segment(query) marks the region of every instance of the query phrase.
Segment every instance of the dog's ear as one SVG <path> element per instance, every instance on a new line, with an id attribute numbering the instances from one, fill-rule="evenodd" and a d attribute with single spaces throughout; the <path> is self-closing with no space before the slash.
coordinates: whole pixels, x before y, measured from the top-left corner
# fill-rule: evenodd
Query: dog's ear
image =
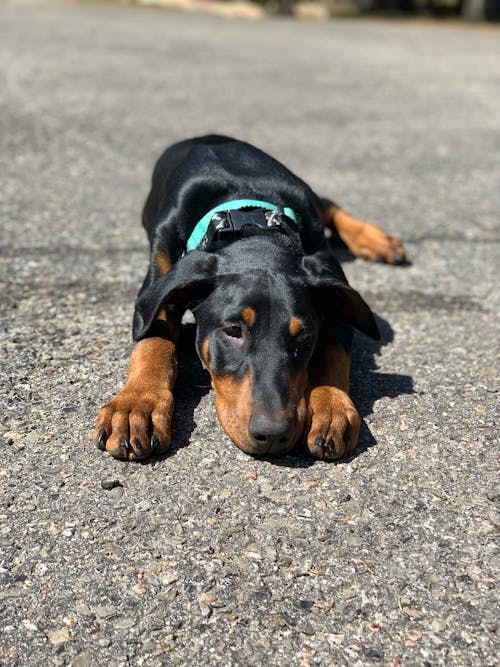
<path id="1" fill-rule="evenodd" d="M 147 337 L 161 308 L 169 304 L 178 305 L 186 309 L 194 307 L 210 294 L 215 286 L 218 261 L 216 255 L 194 250 L 186 255 L 177 262 L 168 273 L 163 275 L 141 292 L 137 300 L 135 309 L 133 331 L 133 337 L 135 341 Z"/>
<path id="2" fill-rule="evenodd" d="M 339 320 L 351 325 L 374 340 L 380 340 L 380 334 L 372 311 L 356 290 L 350 287 L 340 265 L 327 253 L 319 252 L 312 255 L 306 255 L 302 261 L 302 267 L 305 271 L 308 283 L 313 288 L 317 302 L 321 309 L 333 311 Z"/>

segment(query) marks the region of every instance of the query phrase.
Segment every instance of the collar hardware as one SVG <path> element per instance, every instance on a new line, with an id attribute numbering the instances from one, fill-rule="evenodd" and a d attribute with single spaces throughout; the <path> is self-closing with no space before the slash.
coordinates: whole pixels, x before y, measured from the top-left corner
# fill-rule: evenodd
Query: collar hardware
<path id="1" fill-rule="evenodd" d="M 295 224 L 289 217 L 289 222 L 285 221 L 285 216 L 275 211 L 265 211 L 262 209 L 254 209 L 247 211 L 224 211 L 215 213 L 210 222 L 207 230 L 199 246 L 200 250 L 208 250 L 212 244 L 219 241 L 228 242 L 236 240 L 246 228 L 253 227 L 264 229 L 278 228 L 285 233 L 292 235 L 296 235 Z"/>
<path id="2" fill-rule="evenodd" d="M 294 211 L 287 207 L 282 207 L 258 200 L 234 200 L 216 207 L 207 213 L 196 225 L 187 242 L 186 252 L 196 249 L 208 250 L 212 244 L 218 241 L 230 242 L 240 237 L 243 230 L 248 227 L 255 227 L 263 229 L 277 228 L 284 233 L 295 238 L 300 241 L 300 236 Z"/>

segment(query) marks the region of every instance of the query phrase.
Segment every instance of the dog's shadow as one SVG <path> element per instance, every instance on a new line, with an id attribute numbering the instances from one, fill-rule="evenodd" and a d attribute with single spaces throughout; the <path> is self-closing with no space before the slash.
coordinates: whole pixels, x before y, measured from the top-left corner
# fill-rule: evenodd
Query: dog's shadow
<path id="1" fill-rule="evenodd" d="M 172 424 L 172 447 L 163 457 L 168 457 L 176 453 L 176 451 L 188 445 L 192 433 L 196 426 L 194 415 L 195 410 L 201 400 L 210 390 L 210 375 L 202 366 L 195 349 L 196 324 L 183 324 L 179 343 L 177 347 L 179 366 L 179 374 L 174 389 L 175 409 Z"/>
<path id="2" fill-rule="evenodd" d="M 379 316 L 375 316 L 380 333 L 380 341 L 374 341 L 358 334 L 355 335 L 352 353 L 351 372 L 351 388 L 350 395 L 360 415 L 363 419 L 358 446 L 351 459 L 377 444 L 375 438 L 366 424 L 364 418 L 373 413 L 375 403 L 382 398 L 396 398 L 401 395 L 406 395 L 415 393 L 412 376 L 395 373 L 384 373 L 379 371 L 376 358 L 384 346 L 392 342 L 394 338 L 394 331 L 388 322 Z"/>
<path id="3" fill-rule="evenodd" d="M 376 358 L 382 348 L 394 340 L 394 332 L 389 323 L 381 317 L 375 316 L 381 335 L 380 340 L 375 342 L 359 334 L 355 335 L 352 353 L 351 374 L 351 397 L 362 419 L 362 426 L 358 446 L 355 452 L 346 459 L 340 459 L 338 463 L 352 460 L 377 443 L 364 419 L 373 412 L 374 405 L 380 398 L 395 398 L 401 395 L 414 393 L 413 379 L 408 375 L 378 372 Z M 178 349 L 179 363 L 179 375 L 174 392 L 176 406 L 172 427 L 172 435 L 173 447 L 164 457 L 171 457 L 180 449 L 188 445 L 191 434 L 196 426 L 194 412 L 201 400 L 210 390 L 210 378 L 208 372 L 203 369 L 195 351 L 194 341 L 196 328 L 194 324 L 184 325 Z M 290 454 L 284 457 L 264 457 L 269 461 L 277 465 L 300 468 L 312 465 L 316 462 L 303 447 L 298 447 Z"/>

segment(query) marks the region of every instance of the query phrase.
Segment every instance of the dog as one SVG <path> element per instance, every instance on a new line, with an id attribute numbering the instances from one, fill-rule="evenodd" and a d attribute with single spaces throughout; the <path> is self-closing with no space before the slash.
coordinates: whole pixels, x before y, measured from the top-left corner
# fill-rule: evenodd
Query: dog
<path id="1" fill-rule="evenodd" d="M 318 197 L 308 185 L 271 156 L 245 142 L 223 136 L 213 135 L 184 140 L 169 147 L 157 161 L 142 218 L 150 243 L 149 268 L 135 305 L 133 324 L 134 345 L 126 385 L 98 414 L 94 437 L 96 446 L 120 459 L 141 460 L 167 451 L 171 444 L 171 422 L 174 405 L 172 392 L 178 369 L 176 350 L 182 331 L 181 320 L 186 310 L 191 310 L 197 322 L 196 350 L 211 379 L 217 415 L 226 434 L 240 449 L 251 455 L 286 455 L 302 438 L 312 456 L 318 459 L 339 459 L 354 451 L 358 442 L 361 420 L 349 395 L 350 352 L 354 328 L 376 340 L 380 336 L 371 309 L 349 284 L 332 250 L 344 244 L 355 257 L 395 264 L 405 263 L 406 252 L 401 242 L 374 225 L 353 218 L 332 201 Z"/>

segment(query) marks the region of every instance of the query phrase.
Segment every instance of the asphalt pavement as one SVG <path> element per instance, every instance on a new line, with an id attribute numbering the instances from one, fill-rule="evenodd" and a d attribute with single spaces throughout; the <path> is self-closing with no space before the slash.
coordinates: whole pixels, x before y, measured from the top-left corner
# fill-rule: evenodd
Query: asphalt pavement
<path id="1" fill-rule="evenodd" d="M 273 19 L 250 22 L 101 5 L 0 3 L 0 299 L 1 315 L 0 452 L 0 665 L 36 665 L 266 665 L 308 667 L 320 665 L 495 665 L 498 654 L 498 327 L 500 136 L 500 35 L 499 28 L 440 23 L 336 20 L 325 24 Z M 155 158 L 173 140 L 211 131 L 236 135 L 264 148 L 357 216 L 377 222 L 405 241 L 413 264 L 403 269 L 355 260 L 344 264 L 349 279 L 376 311 L 383 336 L 378 346 L 359 336 L 354 349 L 352 394 L 364 420 L 360 446 L 352 460 L 338 464 L 313 461 L 303 450 L 276 460 L 255 460 L 233 447 L 218 425 L 207 380 L 186 349 L 184 371 L 178 387 L 172 452 L 160 460 L 139 464 L 119 462 L 94 448 L 90 439 L 97 410 L 122 386 L 126 376 L 133 302 L 148 265 L 146 238 L 139 221 Z"/>

